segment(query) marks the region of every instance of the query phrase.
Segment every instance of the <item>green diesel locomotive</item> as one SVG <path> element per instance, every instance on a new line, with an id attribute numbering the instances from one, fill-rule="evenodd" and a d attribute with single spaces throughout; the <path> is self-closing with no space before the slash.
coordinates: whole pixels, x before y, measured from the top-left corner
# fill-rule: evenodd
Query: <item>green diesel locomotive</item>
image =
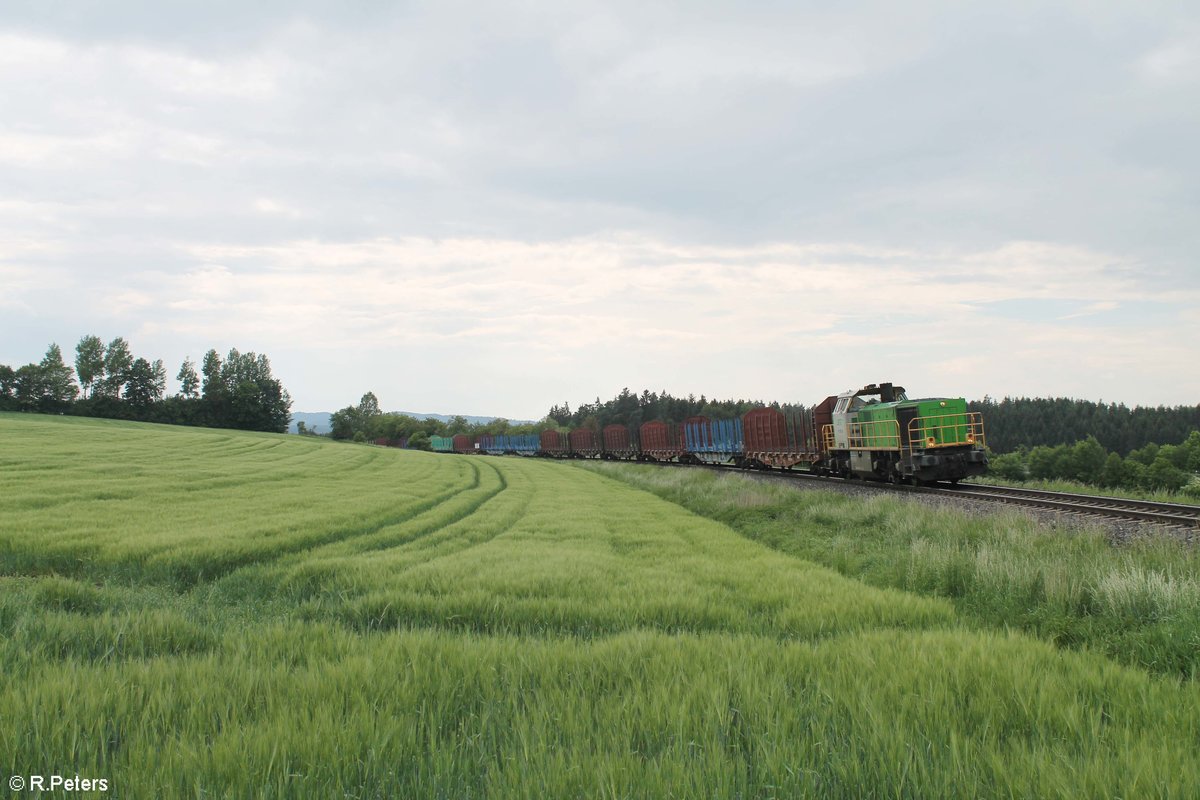
<path id="1" fill-rule="evenodd" d="M 976 412 L 969 412 L 963 398 L 908 399 L 903 387 L 882 383 L 839 395 L 833 401 L 829 423 L 823 426 L 824 452 L 818 468 L 828 474 L 918 485 L 939 481 L 957 483 L 960 479 L 985 473 L 987 466 L 982 416 Z"/>

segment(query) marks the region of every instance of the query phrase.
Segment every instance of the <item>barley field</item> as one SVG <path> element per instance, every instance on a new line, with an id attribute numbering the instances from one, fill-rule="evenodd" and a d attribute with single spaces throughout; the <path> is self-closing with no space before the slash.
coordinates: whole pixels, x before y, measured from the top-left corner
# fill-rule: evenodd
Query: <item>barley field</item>
<path id="1" fill-rule="evenodd" d="M 593 462 L 584 468 L 654 493 L 778 551 L 821 564 L 874 586 L 900 589 L 951 602 L 962 621 L 970 627 L 999 630 L 1017 628 L 1062 647 L 1096 650 L 1127 664 L 1191 682 L 1200 680 L 1200 549 L 1167 535 L 1140 537 L 1114 547 L 1101 527 L 1077 526 L 1055 527 L 1020 511 L 1001 509 L 984 514 L 966 512 L 953 505 L 933 505 L 891 494 L 852 495 L 757 480 L 743 475 Z"/>
<path id="2" fill-rule="evenodd" d="M 285 436 L 20 415 L 0 417 L 0 777 L 56 774 L 107 779 L 110 797 L 1025 797 L 1196 796 L 1200 791 L 1200 692 L 1195 685 L 976 621 L 948 597 L 861 582 L 608 475 L 542 461 L 427 454 Z"/>

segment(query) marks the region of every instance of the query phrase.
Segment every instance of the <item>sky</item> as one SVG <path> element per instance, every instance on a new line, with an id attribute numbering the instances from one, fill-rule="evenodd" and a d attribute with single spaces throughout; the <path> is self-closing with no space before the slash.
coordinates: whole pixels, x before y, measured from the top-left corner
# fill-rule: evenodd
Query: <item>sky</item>
<path id="1" fill-rule="evenodd" d="M 1200 3 L 1029 2 L 459 3 L 5 0 L 0 6 L 0 363 L 19 367 L 57 341 L 70 360 L 80 336 L 126 337 L 136 355 L 164 359 L 170 375 L 209 349 L 265 352 L 298 411 L 334 411 L 373 391 L 385 409 L 539 418 L 555 403 L 607 399 L 623 389 L 808 403 L 873 382 L 893 381 L 918 396 L 1063 396 L 1146 405 L 1200 404 Z"/>

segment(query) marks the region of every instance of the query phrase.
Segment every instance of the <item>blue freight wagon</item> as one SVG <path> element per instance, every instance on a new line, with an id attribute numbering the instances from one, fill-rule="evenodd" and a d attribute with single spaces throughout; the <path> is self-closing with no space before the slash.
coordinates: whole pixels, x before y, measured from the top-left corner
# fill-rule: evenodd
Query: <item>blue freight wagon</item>
<path id="1" fill-rule="evenodd" d="M 741 418 L 709 420 L 700 418 L 686 421 L 684 425 L 684 445 L 690 461 L 713 464 L 740 463 L 744 456 L 744 445 L 743 422 Z"/>

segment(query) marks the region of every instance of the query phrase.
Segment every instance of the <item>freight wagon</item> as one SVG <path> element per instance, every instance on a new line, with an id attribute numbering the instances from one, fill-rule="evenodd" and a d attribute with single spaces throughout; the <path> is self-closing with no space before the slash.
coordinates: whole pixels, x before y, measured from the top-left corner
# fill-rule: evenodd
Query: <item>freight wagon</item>
<path id="1" fill-rule="evenodd" d="M 536 455 L 540 448 L 540 437 L 536 435 L 482 435 L 478 440 L 480 452 L 495 455 L 522 455 L 531 456 Z"/>
<path id="2" fill-rule="evenodd" d="M 609 460 L 635 460 L 639 458 L 641 451 L 638 436 L 628 426 L 617 424 L 611 424 L 604 427 L 602 434 L 603 447 L 602 458 Z"/>

